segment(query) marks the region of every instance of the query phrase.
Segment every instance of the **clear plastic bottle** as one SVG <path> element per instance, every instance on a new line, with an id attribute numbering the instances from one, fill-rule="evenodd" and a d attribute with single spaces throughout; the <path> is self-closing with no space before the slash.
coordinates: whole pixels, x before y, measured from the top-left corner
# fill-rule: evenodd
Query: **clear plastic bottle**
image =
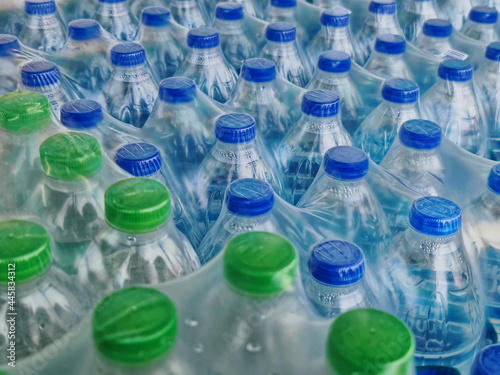
<path id="1" fill-rule="evenodd" d="M 420 118 L 420 111 L 418 102 L 419 94 L 419 88 L 413 81 L 401 79 L 391 79 L 385 82 L 382 91 L 383 102 L 368 115 L 356 132 L 354 139 L 356 146 L 364 150 L 374 162 L 379 164 L 391 146 L 401 125 L 408 120 Z"/>
<path id="2" fill-rule="evenodd" d="M 404 54 L 406 50 L 406 42 L 403 36 L 388 34 L 382 34 L 377 37 L 374 45 L 374 49 L 364 68 L 370 72 L 384 79 L 397 78 L 412 80 L 414 80 L 412 73 L 405 61 Z"/>
<path id="3" fill-rule="evenodd" d="M 473 365 L 471 371 L 471 375 L 494 375 L 500 372 L 500 344 L 496 344 L 487 347 L 483 349 L 477 354 Z"/>
<path id="4" fill-rule="evenodd" d="M 439 14 L 441 18 L 449 20 L 452 24 L 454 29 L 460 30 L 466 20 L 467 16 L 472 8 L 472 0 L 440 0 L 436 2 L 438 14 Z"/>
<path id="5" fill-rule="evenodd" d="M 301 106 L 303 114 L 300 120 L 290 129 L 276 155 L 284 180 L 285 188 L 292 204 L 296 204 L 307 190 L 313 181 L 320 168 L 325 152 L 333 147 L 343 145 L 352 145 L 351 139 L 343 127 L 339 114 L 340 101 L 338 95 L 330 91 L 322 90 L 311 90 L 306 92 L 302 98 Z"/>
<path id="6" fill-rule="evenodd" d="M 131 42 L 117 44 L 111 50 L 111 61 L 113 65 L 113 70 L 109 79 L 106 83 L 103 88 L 104 99 L 107 112 L 112 116 L 119 120 L 132 125 L 136 127 L 141 128 L 147 120 L 153 108 L 158 92 L 158 88 L 147 65 L 146 54 L 144 48 L 139 44 Z"/>
<path id="7" fill-rule="evenodd" d="M 461 32 L 469 38 L 486 43 L 491 43 L 499 40 L 499 36 L 495 28 L 498 18 L 498 11 L 494 8 L 483 6 L 477 6 L 472 8 L 468 16 L 468 18 L 461 29 Z"/>
<path id="8" fill-rule="evenodd" d="M 419 34 L 425 21 L 430 19 L 434 19 L 438 18 L 436 10 L 436 0 L 404 0 L 401 13 L 398 18 L 406 39 L 409 43 L 413 43 Z"/>
<path id="9" fill-rule="evenodd" d="M 268 10 L 267 21 L 271 23 L 282 22 L 288 22 L 294 24 L 296 23 L 295 14 L 297 7 L 297 0 L 270 0 L 269 6 Z"/>
<path id="10" fill-rule="evenodd" d="M 205 20 L 198 0 L 171 0 L 169 7 L 172 13 L 172 16 L 176 22 L 180 25 L 190 29 L 197 28 L 202 28 L 208 25 Z"/>
<path id="11" fill-rule="evenodd" d="M 236 72 L 225 58 L 220 46 L 219 34 L 214 28 L 197 28 L 189 31 L 187 39 L 187 44 L 191 49 L 180 68 L 176 73 L 176 75 L 190 78 L 194 80 L 199 89 L 215 100 L 222 103 L 226 102 L 229 98 L 234 88 L 237 78 Z"/>
<path id="12" fill-rule="evenodd" d="M 65 32 L 62 23 L 58 17 L 56 5 L 54 0 L 25 0 L 25 6 L 26 20 L 20 33 L 19 38 L 22 43 L 28 47 L 45 52 L 52 52 L 60 50 L 63 46 L 65 39 Z"/>
<path id="13" fill-rule="evenodd" d="M 485 157 L 486 151 L 487 126 L 473 88 L 473 67 L 469 62 L 458 60 L 446 60 L 440 64 L 438 72 L 438 82 L 426 92 L 421 101 L 422 116 L 440 125 L 445 135 L 454 143 L 470 152 Z"/>
<path id="14" fill-rule="evenodd" d="M 299 87 L 305 87 L 309 81 L 310 76 L 304 65 L 303 60 L 296 39 L 296 28 L 292 24 L 281 22 L 268 24 L 266 28 L 266 37 L 267 41 L 261 52 L 261 57 L 274 61 L 277 70 L 285 79 Z"/>
<path id="15" fill-rule="evenodd" d="M 18 82 L 17 76 L 19 69 L 17 65 L 13 60 L 13 54 L 21 48 L 18 40 L 15 36 L 6 34 L 0 34 L 0 64 L 1 68 L 0 77 L 0 96 L 17 90 Z"/>
<path id="16" fill-rule="evenodd" d="M 440 19 L 431 19 L 424 22 L 422 29 L 415 42 L 415 46 L 421 50 L 435 56 L 439 56 L 444 54 L 452 49 L 450 42 L 450 38 L 453 30 L 451 22 Z"/>
<path id="17" fill-rule="evenodd" d="M 135 40 L 138 29 L 137 20 L 131 13 L 126 0 L 98 0 L 99 4 L 97 11 L 93 18 L 108 32 L 119 40 L 126 41 L 130 41 Z"/>

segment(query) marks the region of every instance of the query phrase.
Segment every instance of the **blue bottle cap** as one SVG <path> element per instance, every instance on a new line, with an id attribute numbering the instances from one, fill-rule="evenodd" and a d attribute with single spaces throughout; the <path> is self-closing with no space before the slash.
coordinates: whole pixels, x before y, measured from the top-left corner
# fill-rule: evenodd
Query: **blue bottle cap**
<path id="1" fill-rule="evenodd" d="M 58 68 L 53 62 L 43 61 L 36 61 L 25 64 L 21 69 L 21 74 L 22 82 L 25 86 L 32 87 L 41 87 L 59 83 L 60 79 L 60 73 Z"/>
<path id="2" fill-rule="evenodd" d="M 273 23 L 267 25 L 266 32 L 266 36 L 267 40 L 275 42 L 290 42 L 296 40 L 296 28 L 292 24 L 284 22 L 279 22 Z"/>
<path id="3" fill-rule="evenodd" d="M 440 126 L 433 122 L 425 120 L 415 119 L 404 122 L 399 132 L 399 138 L 402 144 L 407 147 L 422 150 L 426 150 L 433 149 L 439 146 L 441 142 L 442 132 Z"/>
<path id="4" fill-rule="evenodd" d="M 243 5 L 239 3 L 227 2 L 217 3 L 216 10 L 216 19 L 227 20 L 231 21 L 234 20 L 239 20 L 244 18 Z"/>
<path id="5" fill-rule="evenodd" d="M 484 348 L 478 353 L 474 361 L 471 371 L 471 375 L 498 375 L 500 372 L 500 344 L 494 344 L 496 345 L 491 345 Z"/>
<path id="6" fill-rule="evenodd" d="M 277 7 L 280 8 L 289 8 L 294 7 L 297 5 L 297 1 L 295 0 L 271 0 L 270 2 L 271 6 Z"/>
<path id="7" fill-rule="evenodd" d="M 387 80 L 384 85 L 382 91 L 382 97 L 389 102 L 403 104 L 413 103 L 417 101 L 419 96 L 419 88 L 417 84 L 410 80 L 396 78 Z"/>
<path id="8" fill-rule="evenodd" d="M 440 366 L 420 366 L 422 367 L 417 367 L 417 375 L 460 375 L 460 373 L 457 369 L 448 367 Z"/>
<path id="9" fill-rule="evenodd" d="M 471 9 L 469 15 L 469 20 L 477 23 L 486 24 L 493 24 L 497 22 L 498 18 L 498 13 L 496 9 L 491 7 L 485 6 L 476 6 Z"/>
<path id="10" fill-rule="evenodd" d="M 438 71 L 438 75 L 439 77 L 448 81 L 463 82 L 471 80 L 473 76 L 473 66 L 469 63 L 465 61 L 459 60 L 444 60 L 440 65 Z"/>
<path id="11" fill-rule="evenodd" d="M 500 42 L 494 42 L 490 44 L 489 44 L 486 50 L 486 52 L 485 57 L 490 60 L 499 62 L 500 60 Z"/>
<path id="12" fill-rule="evenodd" d="M 111 61 L 113 65 L 118 66 L 125 67 L 134 66 L 142 64 L 146 62 L 146 55 L 143 46 L 137 43 L 131 42 L 124 42 L 114 46 L 111 50 Z"/>
<path id="13" fill-rule="evenodd" d="M 302 99 L 301 108 L 304 114 L 316 117 L 331 117 L 337 115 L 339 111 L 339 105 L 340 101 L 338 95 L 331 91 L 325 90 L 316 89 L 314 90 L 306 91 Z"/>
<path id="14" fill-rule="evenodd" d="M 276 79 L 276 66 L 274 62 L 270 60 L 261 58 L 253 58 L 243 61 L 241 71 L 241 76 L 244 80 L 252 82 L 270 82 Z"/>
<path id="15" fill-rule="evenodd" d="M 154 6 L 150 7 L 147 7 L 143 9 L 141 16 L 141 23 L 146 26 L 153 27 L 160 27 L 165 26 L 170 24 L 171 14 L 170 10 L 166 8 L 159 6 Z"/>
<path id="16" fill-rule="evenodd" d="M 6 57 L 10 56 L 11 52 L 11 50 L 19 50 L 20 46 L 18 39 L 15 36 L 7 34 L 0 34 L 0 57 Z"/>
<path id="17" fill-rule="evenodd" d="M 245 143 L 254 140 L 256 136 L 256 123 L 253 117 L 249 115 L 241 113 L 231 113 L 220 116 L 216 122 L 215 133 L 217 139 L 224 143 Z"/>
<path id="18" fill-rule="evenodd" d="M 372 0 L 369 4 L 369 12 L 379 14 L 383 14 L 388 15 L 395 14 L 397 9 L 396 2 L 393 0 Z"/>
<path id="19" fill-rule="evenodd" d="M 488 186 L 490 190 L 496 194 L 500 194 L 500 164 L 495 164 L 490 171 L 488 179 Z"/>
<path id="20" fill-rule="evenodd" d="M 452 32 L 452 25 L 450 21 L 442 19 L 429 19 L 424 22 L 422 30 L 423 34 L 430 37 L 434 37 L 443 38 L 451 36 Z"/>
<path id="21" fill-rule="evenodd" d="M 130 174 L 137 177 L 145 177 L 150 176 L 156 173 L 161 169 L 162 161 L 160 151 L 153 145 L 148 143 L 144 143 L 134 143 L 128 144 L 118 149 L 115 156 L 115 161 L 117 165 Z"/>
<path id="22" fill-rule="evenodd" d="M 99 2 L 104 3 L 120 3 L 128 1 L 126 0 L 98 0 Z"/>
<path id="23" fill-rule="evenodd" d="M 52 14 L 56 12 L 56 5 L 54 0 L 25 0 L 25 12 L 29 15 L 45 15 Z"/>
<path id="24" fill-rule="evenodd" d="M 402 37 L 398 35 L 392 34 L 385 34 L 379 35 L 376 39 L 375 46 L 375 50 L 380 53 L 395 55 L 396 54 L 401 54 L 405 52 L 406 48 L 406 40 Z"/>
<path id="25" fill-rule="evenodd" d="M 186 103 L 194 101 L 197 96 L 197 90 L 195 82 L 191 79 L 183 77 L 171 77 L 161 81 L 159 88 L 159 96 L 160 100 L 170 103 Z"/>
<path id="26" fill-rule="evenodd" d="M 368 173 L 369 167 L 369 158 L 365 152 L 358 148 L 350 146 L 338 146 L 330 149 L 324 155 L 323 167 L 325 172 L 326 173 L 333 178 L 339 180 L 357 180 L 363 178 Z"/>
<path id="27" fill-rule="evenodd" d="M 321 283 L 333 286 L 349 286 L 355 284 L 363 278 L 365 269 L 365 258 L 363 252 L 359 247 L 352 243 L 344 241 L 335 240 L 321 243 L 315 246 L 312 251 L 308 261 L 308 268 L 312 277 Z"/>
<path id="28" fill-rule="evenodd" d="M 347 53 L 339 51 L 326 51 L 321 53 L 318 62 L 318 67 L 320 70 L 332 73 L 343 73 L 349 71 L 351 67 L 351 57 Z"/>
<path id="29" fill-rule="evenodd" d="M 438 197 L 424 197 L 414 201 L 411 208 L 409 216 L 409 223 L 415 230 L 426 235 L 433 236 L 449 236 L 455 234 L 461 227 L 461 208 L 453 202 L 444 198 Z"/>
<path id="30" fill-rule="evenodd" d="M 240 179 L 233 182 L 227 188 L 225 199 L 225 203 L 228 211 L 239 216 L 250 217 L 260 216 L 268 213 L 273 208 L 274 202 L 274 193 L 272 187 L 266 182 L 262 180 L 248 178 L 250 179 Z"/>
<path id="31" fill-rule="evenodd" d="M 201 49 L 205 49 L 214 48 L 219 46 L 219 34 L 215 29 L 211 28 L 196 28 L 190 30 L 188 34 L 187 41 L 188 46 L 192 48 Z"/>
<path id="32" fill-rule="evenodd" d="M 344 27 L 349 25 L 349 20 L 350 16 L 349 12 L 345 9 L 341 7 L 335 7 L 335 8 L 324 10 L 321 14 L 320 22 L 322 26 L 339 27 Z"/>
<path id="33" fill-rule="evenodd" d="M 89 19 L 78 19 L 70 22 L 68 26 L 68 35 L 70 39 L 78 41 L 85 41 L 99 38 L 101 34 L 100 25 L 97 21 Z"/>
<path id="34" fill-rule="evenodd" d="M 102 106 L 96 101 L 84 99 L 80 99 L 67 102 L 61 106 L 61 116 L 60 118 L 61 122 L 65 127 L 73 129 L 86 129 L 95 127 L 103 121 L 103 113 Z"/>

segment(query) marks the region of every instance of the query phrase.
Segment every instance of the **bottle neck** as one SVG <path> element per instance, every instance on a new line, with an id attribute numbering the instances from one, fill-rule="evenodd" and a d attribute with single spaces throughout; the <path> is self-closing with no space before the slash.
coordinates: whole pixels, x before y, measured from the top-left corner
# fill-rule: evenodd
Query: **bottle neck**
<path id="1" fill-rule="evenodd" d="M 184 10 L 193 9 L 193 11 L 195 11 L 197 7 L 197 5 L 196 1 L 192 0 L 172 0 L 170 3 L 170 7 Z"/>
<path id="2" fill-rule="evenodd" d="M 416 14 L 420 15 L 431 16 L 428 18 L 436 18 L 436 8 L 434 0 L 425 1 L 405 0 L 404 3 L 404 7 L 407 12 Z"/>
<path id="3" fill-rule="evenodd" d="M 385 14 L 375 14 L 370 12 L 366 20 L 366 24 L 372 27 L 383 29 L 388 28 L 388 29 L 395 28 L 399 28 L 396 14 L 387 15 Z"/>
<path id="4" fill-rule="evenodd" d="M 328 186 L 329 194 L 337 199 L 344 201 L 353 202 L 362 200 L 366 198 L 366 193 L 369 189 L 367 184 L 364 178 L 356 180 L 351 180 L 347 181 L 335 179 L 330 176 Z"/>
<path id="5" fill-rule="evenodd" d="M 344 84 L 349 82 L 349 72 L 336 73 L 332 72 L 328 72 L 318 69 L 317 72 L 317 79 L 318 79 L 322 82 L 330 84 Z"/>
<path id="6" fill-rule="evenodd" d="M 348 26 L 342 27 L 324 26 L 323 24 L 320 31 L 320 35 L 324 38 L 330 40 L 344 40 L 349 38 L 349 28 Z"/>
<path id="7" fill-rule="evenodd" d="M 494 61 L 486 58 L 480 70 L 481 71 L 486 71 L 494 73 L 500 73 L 500 61 Z"/>
<path id="8" fill-rule="evenodd" d="M 429 52 L 433 54 L 439 54 L 444 53 L 451 50 L 450 39 L 449 37 L 432 37 L 421 33 L 417 38 L 416 43 L 416 47 L 425 51 Z"/>
<path id="9" fill-rule="evenodd" d="M 483 195 L 482 194 L 481 200 L 485 207 L 487 207 L 490 211 L 494 213 L 498 216 L 500 217 L 500 194 L 497 194 L 488 189 Z"/>
<path id="10" fill-rule="evenodd" d="M 468 28 L 470 29 L 483 31 L 483 32 L 492 30 L 493 32 L 496 24 L 492 24 L 478 23 L 474 21 L 470 20 L 467 20 L 465 26 L 464 24 L 464 28 Z"/>
<path id="11" fill-rule="evenodd" d="M 259 159 L 259 153 L 258 153 L 255 141 L 252 141 L 244 143 L 236 143 L 234 144 L 217 141 L 212 150 L 211 153 L 215 159 L 221 162 L 234 165 L 239 164 L 245 164 L 253 162 Z"/>
<path id="12" fill-rule="evenodd" d="M 31 29 L 40 30 L 47 30 L 59 28 L 59 22 L 55 14 L 43 15 L 28 15 L 26 21 L 25 26 Z"/>
<path id="13" fill-rule="evenodd" d="M 283 21 L 287 19 L 292 19 L 295 15 L 296 7 L 280 7 L 272 6 L 273 5 L 269 6 L 268 17 L 269 18 L 274 22 L 278 22 Z"/>
<path id="14" fill-rule="evenodd" d="M 151 243 L 158 242 L 160 238 L 166 235 L 168 227 L 169 219 L 161 226 L 157 228 L 150 232 L 144 233 L 136 233 L 124 232 L 112 226 L 108 223 L 110 229 L 116 234 L 118 238 L 118 242 L 126 246 L 131 247 L 145 245 Z"/>
<path id="15" fill-rule="evenodd" d="M 473 91 L 472 80 L 470 80 L 465 82 L 461 82 L 449 81 L 438 77 L 438 86 L 443 93 L 452 96 L 473 96 Z"/>
<path id="16" fill-rule="evenodd" d="M 126 82 L 142 82 L 150 79 L 150 75 L 148 70 L 145 64 L 142 64 L 128 67 L 116 66 L 113 67 L 112 78 L 117 81 Z"/>
<path id="17" fill-rule="evenodd" d="M 192 48 L 186 57 L 186 60 L 192 64 L 205 66 L 221 64 L 223 62 L 222 55 L 220 48 L 220 46 L 216 46 L 218 47 L 202 49 Z"/>
<path id="18" fill-rule="evenodd" d="M 316 117 L 309 115 L 303 113 L 301 118 L 299 122 L 298 121 L 298 126 L 302 127 L 306 131 L 317 134 L 329 134 L 339 132 L 341 131 L 341 126 L 339 118 L 339 115 L 328 117 Z"/>
<path id="19" fill-rule="evenodd" d="M 401 123 L 409 119 L 415 118 L 418 114 L 418 102 L 401 104 L 402 103 L 396 103 L 388 101 L 384 99 L 383 102 L 386 108 L 384 112 L 384 116 L 400 119 Z"/>
<path id="20" fill-rule="evenodd" d="M 100 4 L 97 11 L 98 14 L 105 17 L 120 17 L 127 16 L 128 14 L 128 7 L 126 2 L 112 3 L 106 3 L 100 2 Z"/>
<path id="21" fill-rule="evenodd" d="M 99 184 L 98 177 L 98 173 L 81 179 L 70 181 L 58 180 L 46 175 L 45 180 L 46 185 L 51 189 L 55 191 L 73 194 L 84 191 L 93 191 L 98 188 Z"/>
<path id="22" fill-rule="evenodd" d="M 95 351 L 94 355 L 95 359 L 93 365 L 92 373 L 99 374 L 104 374 L 137 375 L 156 375 L 165 374 L 166 369 L 172 368 L 168 364 L 172 360 L 170 354 L 174 348 L 171 348 L 163 357 L 152 362 L 147 362 L 143 364 L 135 364 L 132 366 L 123 364 L 123 365 L 113 361 L 108 360 Z"/>
<path id="23" fill-rule="evenodd" d="M 295 41 L 285 42 L 276 42 L 268 40 L 264 48 L 267 54 L 273 56 L 295 56 L 298 52 Z"/>
<path id="24" fill-rule="evenodd" d="M 167 25 L 159 27 L 152 27 L 141 24 L 138 36 L 138 39 L 142 42 L 146 41 L 151 42 L 166 42 L 172 40 L 171 29 L 170 25 Z"/>
<path id="25" fill-rule="evenodd" d="M 218 31 L 220 35 L 238 35 L 243 33 L 243 19 L 239 20 L 227 20 L 217 19 L 216 17 L 214 27 Z"/>
<path id="26" fill-rule="evenodd" d="M 421 233 L 410 227 L 405 233 L 405 238 L 411 248 L 416 249 L 428 255 L 444 255 L 452 253 L 459 250 L 461 248 L 460 239 L 461 233 L 460 231 L 453 235 L 440 237 L 436 236 L 431 236 Z"/>

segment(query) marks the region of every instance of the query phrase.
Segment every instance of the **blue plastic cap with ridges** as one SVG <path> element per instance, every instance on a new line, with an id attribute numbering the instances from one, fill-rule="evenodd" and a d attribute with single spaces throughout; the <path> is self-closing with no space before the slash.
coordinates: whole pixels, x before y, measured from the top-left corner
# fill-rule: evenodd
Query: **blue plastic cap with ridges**
<path id="1" fill-rule="evenodd" d="M 274 193 L 272 187 L 265 181 L 257 179 L 241 179 L 231 183 L 226 190 L 225 203 L 228 211 L 238 216 L 251 217 L 261 216 L 270 212 L 274 204 Z"/>
<path id="2" fill-rule="evenodd" d="M 160 100 L 170 103 L 186 103 L 191 102 L 195 100 L 197 96 L 197 90 L 195 82 L 191 79 L 183 77 L 172 77 L 164 79 L 160 82 L 159 89 L 159 96 Z"/>
<path id="3" fill-rule="evenodd" d="M 25 86 L 32 87 L 41 87 L 59 83 L 60 79 L 60 73 L 58 68 L 53 62 L 43 61 L 36 61 L 25 64 L 21 69 L 21 74 L 22 82 Z"/>
<path id="4" fill-rule="evenodd" d="M 85 129 L 92 128 L 100 124 L 103 120 L 103 112 L 101 104 L 93 100 L 81 99 L 70 101 L 62 105 L 61 110 L 61 116 L 60 118 L 61 122 L 65 127 L 73 129 Z"/>
<path id="5" fill-rule="evenodd" d="M 104 3 L 120 3 L 128 1 L 126 0 L 98 0 L 99 2 Z"/>
<path id="6" fill-rule="evenodd" d="M 469 14 L 468 18 L 472 21 L 477 23 L 488 24 L 493 24 L 497 22 L 498 18 L 498 13 L 496 9 L 491 7 L 485 6 L 477 6 L 472 8 Z"/>
<path id="7" fill-rule="evenodd" d="M 14 50 L 19 50 L 20 46 L 18 39 L 15 36 L 7 34 L 0 34 L 0 57 L 7 57 L 11 55 L 11 51 Z"/>
<path id="8" fill-rule="evenodd" d="M 351 57 L 347 53 L 339 51 L 326 51 L 321 53 L 318 62 L 318 67 L 320 70 L 332 73 L 343 73 L 349 71 L 351 67 Z"/>
<path id="9" fill-rule="evenodd" d="M 157 6 L 150 7 L 144 8 L 141 14 L 141 23 L 146 26 L 153 27 L 160 27 L 165 26 L 170 24 L 171 17 L 171 13 L 169 9 L 163 7 Z"/>
<path id="10" fill-rule="evenodd" d="M 284 22 L 279 22 L 273 23 L 267 25 L 266 32 L 266 36 L 267 40 L 275 42 L 290 42 L 296 40 L 296 28 L 292 24 Z"/>
<path id="11" fill-rule="evenodd" d="M 144 48 L 140 44 L 132 42 L 125 42 L 114 46 L 111 50 L 111 61 L 113 65 L 118 66 L 124 67 L 140 65 L 146 62 L 146 56 Z"/>
<path id="12" fill-rule="evenodd" d="M 302 99 L 301 106 L 302 112 L 307 115 L 315 117 L 329 117 L 337 115 L 339 111 L 339 105 L 340 101 L 338 95 L 331 91 L 325 90 L 316 89 L 314 90 L 306 91 Z"/>
<path id="13" fill-rule="evenodd" d="M 346 181 L 362 179 L 368 172 L 369 168 L 369 158 L 365 152 L 358 148 L 350 146 L 338 146 L 330 149 L 324 154 L 323 167 L 324 171 L 331 177 L 338 180 L 344 180 Z"/>
<path id="14" fill-rule="evenodd" d="M 119 148 L 115 156 L 115 161 L 117 165 L 130 174 L 137 177 L 147 177 L 156 173 L 161 169 L 162 161 L 160 151 L 155 146 L 148 143 L 131 143 Z"/>
<path id="15" fill-rule="evenodd" d="M 414 201 L 411 207 L 409 217 L 409 222 L 412 228 L 421 233 L 426 235 L 439 237 L 452 235 L 458 232 L 461 226 L 461 211 L 460 207 L 450 200 L 440 197 L 424 197 Z"/>
<path id="16" fill-rule="evenodd" d="M 438 72 L 438 76 L 443 79 L 450 81 L 459 82 L 463 82 L 471 80 L 473 77 L 473 66 L 469 63 L 465 61 L 459 60 L 444 60 L 439 66 Z"/>
<path id="17" fill-rule="evenodd" d="M 78 19 L 80 20 L 75 20 L 69 23 L 68 28 L 68 35 L 70 39 L 78 41 L 84 41 L 91 40 L 99 38 L 101 34 L 100 25 L 97 21 L 89 19 Z"/>
<path id="18" fill-rule="evenodd" d="M 288 8 L 295 7 L 297 4 L 297 0 L 271 0 L 270 2 L 271 6 L 277 7 L 280 8 Z"/>
<path id="19" fill-rule="evenodd" d="M 256 123 L 253 117 L 249 115 L 241 113 L 231 113 L 220 116 L 216 122 L 215 133 L 217 139 L 224 143 L 245 143 L 254 140 L 256 136 Z"/>
<path id="20" fill-rule="evenodd" d="M 495 164 L 490 171 L 488 179 L 488 186 L 490 190 L 496 194 L 500 194 L 500 164 Z"/>
<path id="21" fill-rule="evenodd" d="M 406 48 L 406 40 L 401 36 L 393 34 L 385 34 L 379 35 L 376 39 L 375 46 L 375 50 L 380 53 L 389 54 L 393 55 L 396 54 L 401 54 L 405 52 Z"/>
<path id="22" fill-rule="evenodd" d="M 352 285 L 358 282 L 363 278 L 365 269 L 365 258 L 363 252 L 359 247 L 352 243 L 344 241 L 335 240 L 321 243 L 315 246 L 312 251 L 308 261 L 308 266 L 309 272 L 313 278 L 323 284 L 334 286 L 347 286 Z"/>
<path id="23" fill-rule="evenodd" d="M 500 60 L 500 42 L 494 42 L 490 44 L 489 44 L 486 50 L 485 57 L 490 60 L 499 62 Z"/>
<path id="24" fill-rule="evenodd" d="M 371 13 L 382 14 L 388 15 L 395 14 L 397 9 L 396 2 L 393 0 L 372 0 L 369 4 L 369 10 Z"/>
<path id="25" fill-rule="evenodd" d="M 216 18 L 218 19 L 231 21 L 232 20 L 239 20 L 244 18 L 243 5 L 239 3 L 227 2 L 223 2 L 216 5 Z"/>
<path id="26" fill-rule="evenodd" d="M 434 37 L 443 38 L 451 36 L 453 28 L 451 22 L 447 20 L 441 19 L 429 19 L 424 22 L 422 29 L 423 34 L 430 37 Z"/>
<path id="27" fill-rule="evenodd" d="M 45 15 L 52 14 L 56 12 L 56 5 L 54 0 L 25 0 L 25 12 L 29 15 Z"/>
<path id="28" fill-rule="evenodd" d="M 192 48 L 201 49 L 215 48 L 215 47 L 219 46 L 220 41 L 219 40 L 219 34 L 215 29 L 211 28 L 196 28 L 190 30 L 188 34 L 187 41 L 188 46 Z"/>
<path id="29" fill-rule="evenodd" d="M 324 10 L 321 14 L 320 21 L 321 25 L 325 26 L 336 27 L 345 27 L 349 25 L 350 13 L 346 9 L 339 7 L 334 7 L 336 8 Z"/>
<path id="30" fill-rule="evenodd" d="M 414 82 L 410 80 L 396 78 L 387 80 L 384 85 L 382 91 L 382 97 L 386 100 L 390 102 L 401 104 L 406 104 L 413 103 L 417 101 L 419 96 L 419 89 L 418 85 Z"/>
<path id="31" fill-rule="evenodd" d="M 422 150 L 428 150 L 436 148 L 441 144 L 442 134 L 440 126 L 433 122 L 426 120 L 414 119 L 404 122 L 399 132 L 399 138 L 402 144 L 410 148 Z"/>
<path id="32" fill-rule="evenodd" d="M 461 375 L 459 371 L 456 369 L 451 367 L 439 366 L 418 366 L 417 369 L 417 375 Z"/>
<path id="33" fill-rule="evenodd" d="M 496 375 L 500 374 L 500 344 L 494 344 L 496 345 L 491 345 L 484 348 L 477 354 L 472 367 L 471 371 L 471 375 Z"/>
<path id="34" fill-rule="evenodd" d="M 270 82 L 276 79 L 276 66 L 274 62 L 270 60 L 261 58 L 253 58 L 243 61 L 241 71 L 241 76 L 244 80 L 252 82 Z"/>

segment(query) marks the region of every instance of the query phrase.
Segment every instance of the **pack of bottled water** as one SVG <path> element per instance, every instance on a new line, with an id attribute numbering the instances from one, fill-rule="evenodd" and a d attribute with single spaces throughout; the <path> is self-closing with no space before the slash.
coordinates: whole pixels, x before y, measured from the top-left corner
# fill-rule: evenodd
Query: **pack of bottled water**
<path id="1" fill-rule="evenodd" d="M 82 0 L 0 0 L 0 375 L 500 375 L 500 6 L 499 0 Z"/>

